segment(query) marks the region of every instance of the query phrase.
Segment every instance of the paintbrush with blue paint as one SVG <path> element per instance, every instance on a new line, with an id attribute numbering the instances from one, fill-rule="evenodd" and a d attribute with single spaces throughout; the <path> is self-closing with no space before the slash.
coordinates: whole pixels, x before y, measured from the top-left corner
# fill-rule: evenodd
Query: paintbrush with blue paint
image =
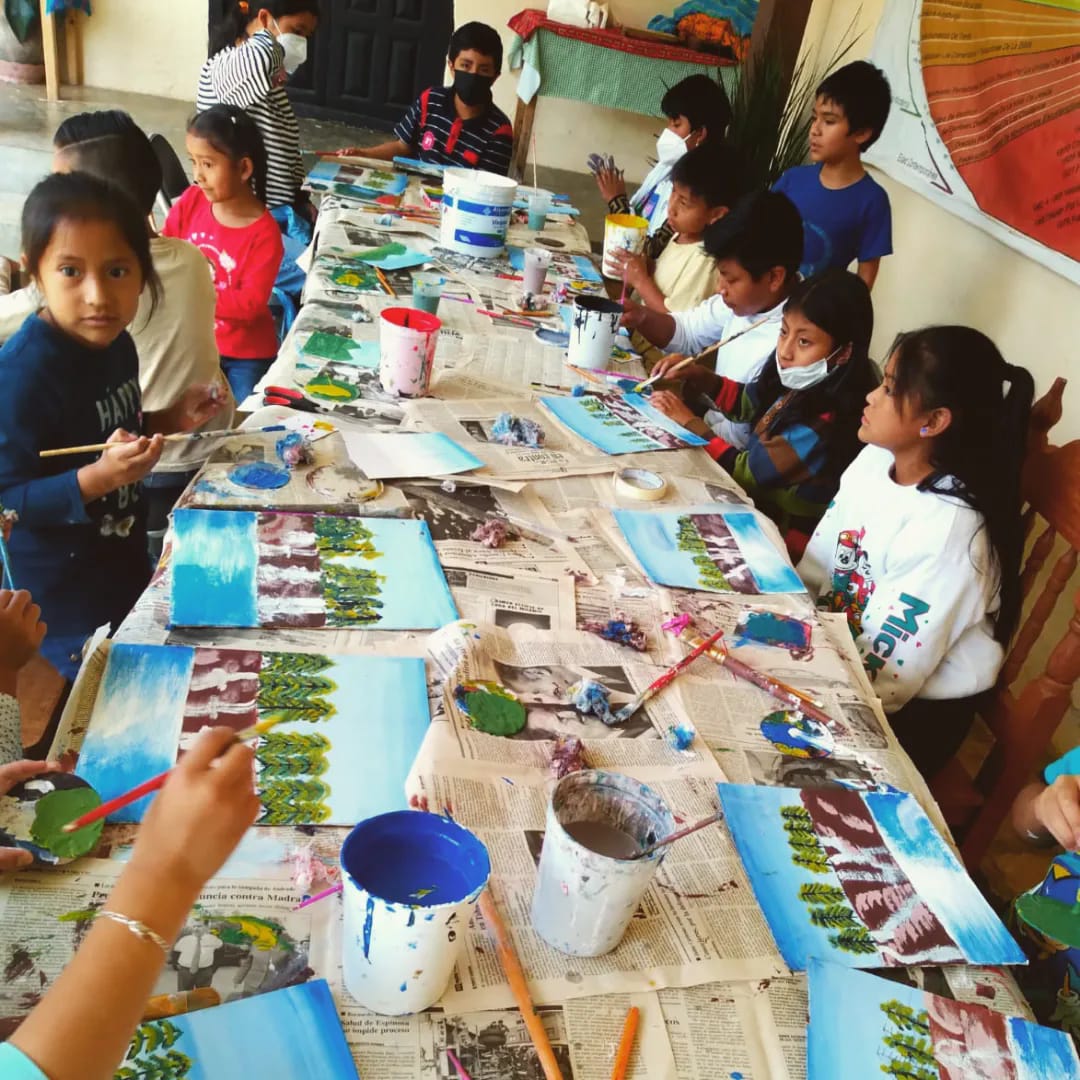
<path id="1" fill-rule="evenodd" d="M 10 555 L 6 542 L 8 534 L 16 518 L 15 511 L 6 511 L 0 504 L 0 565 L 2 565 L 2 576 L 0 576 L 0 586 L 14 591 L 16 587 L 13 578 Z"/>
<path id="2" fill-rule="evenodd" d="M 171 434 L 163 437 L 163 441 L 167 443 L 205 441 L 203 440 L 248 436 L 261 433 L 272 433 L 286 431 L 286 425 L 278 424 L 259 428 L 238 428 L 214 431 L 201 431 Z M 39 457 L 44 458 L 86 453 L 103 452 L 117 444 L 111 443 L 102 443 L 39 451 Z"/>

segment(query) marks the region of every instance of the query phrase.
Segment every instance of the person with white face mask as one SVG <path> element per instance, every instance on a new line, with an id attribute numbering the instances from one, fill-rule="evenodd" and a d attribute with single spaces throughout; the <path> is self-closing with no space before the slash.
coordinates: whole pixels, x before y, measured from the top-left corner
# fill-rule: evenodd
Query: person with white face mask
<path id="1" fill-rule="evenodd" d="M 693 365 L 677 373 L 685 378 L 684 395 L 704 397 L 714 403 L 705 420 L 716 415 L 751 425 L 747 446 L 740 450 L 718 434 L 678 396 L 667 389 L 653 394 L 651 401 L 663 414 L 709 441 L 708 452 L 752 497 L 756 506 L 778 524 L 793 561 L 797 561 L 839 486 L 840 476 L 859 452 L 858 430 L 865 396 L 877 381 L 868 353 L 873 324 L 873 311 L 868 288 L 859 277 L 844 270 L 830 270 L 794 286 L 784 307 L 775 354 L 750 383 L 742 384 Z"/>
<path id="2" fill-rule="evenodd" d="M 668 222 L 668 210 L 672 189 L 670 174 L 672 167 L 683 155 L 710 139 L 723 140 L 732 116 L 731 107 L 721 84 L 705 74 L 689 76 L 666 91 L 661 103 L 661 109 L 668 122 L 656 140 L 656 161 L 633 196 L 628 197 L 621 170 L 602 168 L 596 172 L 597 184 L 611 214 L 634 214 L 649 220 L 649 231 L 644 254 L 650 259 L 656 259 L 671 239 L 673 231 Z"/>
<path id="3" fill-rule="evenodd" d="M 267 205 L 280 224 L 283 208 L 293 206 L 307 217 L 313 216 L 311 205 L 301 188 L 305 175 L 300 154 L 299 129 L 295 113 L 285 91 L 285 83 L 308 60 L 308 43 L 319 22 L 319 0 L 222 0 L 222 17 L 212 36 L 210 55 L 200 73 L 196 106 L 200 112 L 220 103 L 241 108 L 251 116 L 261 132 L 268 154 Z"/>

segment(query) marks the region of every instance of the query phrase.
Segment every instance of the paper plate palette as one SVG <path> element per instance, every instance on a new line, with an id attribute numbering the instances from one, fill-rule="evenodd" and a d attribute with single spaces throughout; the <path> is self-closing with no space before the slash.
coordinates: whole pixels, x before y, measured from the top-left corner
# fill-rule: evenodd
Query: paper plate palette
<path id="1" fill-rule="evenodd" d="M 60 827 L 99 805 L 100 797 L 86 781 L 72 773 L 53 772 L 42 774 L 18 785 L 0 799 L 0 846 L 16 847 L 29 851 L 34 857 L 34 867 L 64 865 L 92 851 L 100 838 L 104 823 L 100 822 L 70 835 L 60 834 Z"/>

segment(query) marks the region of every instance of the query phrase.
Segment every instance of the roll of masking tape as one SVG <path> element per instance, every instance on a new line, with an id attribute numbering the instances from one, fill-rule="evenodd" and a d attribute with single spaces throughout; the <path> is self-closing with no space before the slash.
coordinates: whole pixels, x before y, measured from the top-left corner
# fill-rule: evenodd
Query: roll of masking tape
<path id="1" fill-rule="evenodd" d="M 641 501 L 656 501 L 661 499 L 667 494 L 668 484 L 662 476 L 647 470 L 631 468 L 627 468 L 618 471 L 615 476 L 615 496 Z"/>

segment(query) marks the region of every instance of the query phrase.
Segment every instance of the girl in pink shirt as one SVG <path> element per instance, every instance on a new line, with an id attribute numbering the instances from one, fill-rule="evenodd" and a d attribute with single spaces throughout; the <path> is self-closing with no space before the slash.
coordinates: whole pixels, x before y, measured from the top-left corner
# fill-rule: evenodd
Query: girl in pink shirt
<path id="1" fill-rule="evenodd" d="M 265 206 L 267 159 L 262 137 L 253 120 L 241 110 L 228 105 L 216 105 L 192 117 L 185 140 L 195 182 L 172 207 L 162 233 L 189 241 L 201 250 L 211 264 L 217 295 L 215 330 L 222 366 L 238 404 L 242 404 L 268 369 L 278 350 L 278 337 L 269 302 L 284 251 L 280 230 Z"/>

